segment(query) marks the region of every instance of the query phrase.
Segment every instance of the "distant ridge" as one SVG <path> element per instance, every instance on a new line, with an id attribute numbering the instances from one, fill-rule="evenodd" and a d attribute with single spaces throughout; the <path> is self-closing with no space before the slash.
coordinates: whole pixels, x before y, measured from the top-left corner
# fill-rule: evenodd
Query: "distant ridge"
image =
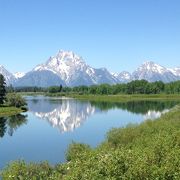
<path id="1" fill-rule="evenodd" d="M 169 82 L 180 80 L 180 68 L 178 67 L 172 69 L 164 67 L 152 61 L 147 61 L 137 68 L 132 74 L 126 71 L 118 73 L 111 73 L 105 68 L 101 68 L 97 69 L 87 65 L 83 58 L 71 51 L 60 50 L 55 56 L 51 56 L 45 63 L 38 65 L 29 72 L 25 73 L 17 73 L 13 74 L 8 71 L 0 64 L 0 73 L 4 75 L 5 78 L 8 85 L 11 84 L 15 86 L 38 86 L 44 87 L 62 84 L 62 85 L 67 86 L 92 85 L 105 83 L 112 84 L 121 83 L 125 83 L 129 82 L 133 80 L 139 80 L 144 79 L 150 82 L 158 81 Z"/>

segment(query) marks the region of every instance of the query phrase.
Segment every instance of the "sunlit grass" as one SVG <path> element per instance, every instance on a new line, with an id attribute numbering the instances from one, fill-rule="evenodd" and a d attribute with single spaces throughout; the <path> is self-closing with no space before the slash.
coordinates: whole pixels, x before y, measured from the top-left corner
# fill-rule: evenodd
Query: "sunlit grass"
<path id="1" fill-rule="evenodd" d="M 0 107 L 0 117 L 5 116 L 9 116 L 21 113 L 22 112 L 24 112 L 20 109 L 22 108 L 10 107 Z"/>

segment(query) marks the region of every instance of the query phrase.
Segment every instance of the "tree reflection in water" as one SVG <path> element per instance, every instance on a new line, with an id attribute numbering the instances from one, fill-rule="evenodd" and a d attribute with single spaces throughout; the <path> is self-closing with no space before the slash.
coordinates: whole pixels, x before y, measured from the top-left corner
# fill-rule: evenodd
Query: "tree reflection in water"
<path id="1" fill-rule="evenodd" d="M 22 125 L 27 123 L 27 115 L 18 114 L 18 115 L 7 117 L 0 117 L 0 135 L 1 139 L 7 132 L 9 136 L 12 136 L 15 131 L 21 126 L 22 126 Z"/>
<path id="2" fill-rule="evenodd" d="M 179 101 L 137 101 L 119 102 L 106 102 L 94 101 L 90 101 L 91 105 L 96 107 L 103 111 L 108 111 L 108 110 L 117 108 L 118 109 L 126 110 L 129 112 L 136 114 L 140 114 L 145 115 L 150 111 L 157 111 L 161 112 L 167 109 L 171 109 L 172 108 L 180 103 Z"/>

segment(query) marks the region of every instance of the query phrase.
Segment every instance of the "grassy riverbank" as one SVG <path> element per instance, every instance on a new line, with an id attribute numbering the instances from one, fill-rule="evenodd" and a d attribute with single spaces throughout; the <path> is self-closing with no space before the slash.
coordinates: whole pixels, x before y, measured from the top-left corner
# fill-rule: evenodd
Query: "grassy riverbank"
<path id="1" fill-rule="evenodd" d="M 18 114 L 23 112 L 24 111 L 20 108 L 12 107 L 0 107 L 0 117 L 6 116 L 10 116 Z"/>
<path id="2" fill-rule="evenodd" d="M 93 94 L 82 95 L 70 93 L 65 93 L 67 94 L 61 93 L 47 93 L 44 95 L 51 97 L 60 97 L 64 96 L 73 98 L 78 99 L 84 100 L 101 101 L 111 101 L 115 102 L 122 101 L 130 101 L 139 100 L 137 101 L 146 100 L 175 100 L 180 101 L 180 94 L 149 94 L 151 95 L 143 94 L 138 94 L 128 95 L 124 94 L 114 95 L 91 95 Z"/>
<path id="3" fill-rule="evenodd" d="M 17 94 L 19 94 L 22 96 L 37 96 L 41 95 L 49 97 L 67 97 L 84 100 L 101 101 L 111 101 L 115 102 L 122 101 L 129 101 L 140 100 L 138 101 L 145 100 L 175 100 L 180 101 L 180 94 L 127 94 L 109 95 L 100 95 L 86 94 L 68 93 L 54 93 L 36 92 L 21 92 Z"/>
<path id="4" fill-rule="evenodd" d="M 18 92 L 17 94 L 21 95 L 22 96 L 36 96 L 45 95 L 47 93 L 43 92 Z"/>
<path id="5" fill-rule="evenodd" d="M 22 161 L 12 163 L 3 170 L 1 175 L 3 179 L 55 179 L 84 179 L 88 180 L 95 179 L 158 179 L 180 179 L 180 106 L 174 108 L 170 112 L 163 115 L 158 120 L 148 120 L 138 125 L 130 125 L 125 128 L 119 128 L 113 129 L 108 133 L 104 142 L 96 148 L 91 148 L 87 145 L 73 143 L 75 144 L 70 145 L 67 155 L 67 160 L 68 162 L 54 166 L 49 165 L 47 162 L 38 164 L 34 163 L 28 164 Z"/>
<path id="6" fill-rule="evenodd" d="M 176 94 L 170 95 L 162 94 L 148 95 L 142 94 L 126 95 L 72 95 L 74 94 L 68 96 L 71 97 L 78 99 L 84 99 L 96 101 L 125 101 L 142 100 L 180 100 L 180 95 Z"/>
<path id="7" fill-rule="evenodd" d="M 28 111 L 27 110 L 26 104 L 27 106 L 25 99 L 23 98 L 19 95 L 15 93 L 8 93 L 4 99 L 5 99 L 3 103 L 3 104 L 0 105 L 0 117 L 6 116 L 10 116 L 18 114 L 22 112 Z"/>

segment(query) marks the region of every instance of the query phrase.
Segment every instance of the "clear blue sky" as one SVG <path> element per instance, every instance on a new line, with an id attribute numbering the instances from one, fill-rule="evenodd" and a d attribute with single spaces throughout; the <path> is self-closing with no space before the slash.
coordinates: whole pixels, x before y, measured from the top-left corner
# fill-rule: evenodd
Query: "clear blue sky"
<path id="1" fill-rule="evenodd" d="M 171 67 L 180 65 L 180 0 L 28 0 L 0 0 L 0 64 L 4 65 L 11 72 L 31 70 L 34 66 L 47 60 L 51 55 L 55 55 L 58 49 L 71 50 L 80 55 L 85 59 L 88 64 L 94 67 L 106 67 L 112 71 L 119 72 L 123 70 L 133 71 L 138 66 L 145 60 L 152 60 L 162 65 Z"/>

